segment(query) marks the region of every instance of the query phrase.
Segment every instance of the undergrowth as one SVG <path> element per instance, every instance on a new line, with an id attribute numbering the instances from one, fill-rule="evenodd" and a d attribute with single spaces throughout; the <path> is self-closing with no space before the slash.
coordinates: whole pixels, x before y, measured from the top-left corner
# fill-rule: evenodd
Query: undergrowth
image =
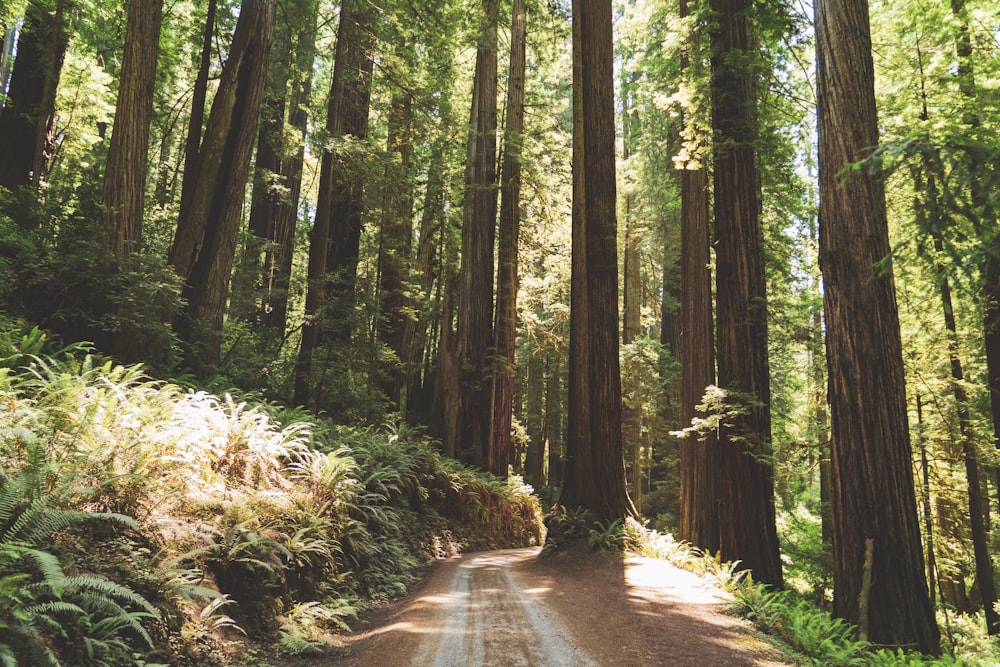
<path id="1" fill-rule="evenodd" d="M 823 666 L 903 667 L 920 666 L 946 667 L 960 665 L 979 667 L 1000 664 L 1000 648 L 985 635 L 982 618 L 968 617 L 944 619 L 941 624 L 947 630 L 942 642 L 945 654 L 937 657 L 877 646 L 858 638 L 857 628 L 819 608 L 813 601 L 794 589 L 775 590 L 754 581 L 750 572 L 740 568 L 738 562 L 724 562 L 716 555 L 705 553 L 670 535 L 647 529 L 629 518 L 624 525 L 626 549 L 635 554 L 661 559 L 710 579 L 731 597 L 730 611 L 746 619 L 781 646 L 797 664 Z"/>
<path id="2" fill-rule="evenodd" d="M 356 429 L 309 422 L 305 413 L 230 394 L 215 395 L 149 379 L 138 366 L 120 366 L 92 355 L 85 345 L 56 349 L 39 329 L 16 332 L 9 326 L 0 337 L 0 665 L 204 665 L 236 663 L 251 652 L 244 637 L 269 641 L 291 656 L 321 650 L 332 633 L 345 630 L 363 608 L 405 593 L 422 564 L 465 550 L 529 545 L 541 541 L 538 500 L 517 478 L 507 481 L 466 469 L 442 456 L 423 433 L 401 424 Z"/>

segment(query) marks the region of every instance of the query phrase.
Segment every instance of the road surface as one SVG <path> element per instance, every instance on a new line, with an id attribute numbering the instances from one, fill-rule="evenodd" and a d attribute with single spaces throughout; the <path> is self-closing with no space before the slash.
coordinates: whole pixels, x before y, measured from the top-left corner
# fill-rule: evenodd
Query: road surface
<path id="1" fill-rule="evenodd" d="M 538 558 L 538 549 L 520 549 L 469 554 L 446 561 L 433 569 L 417 592 L 379 617 L 372 627 L 347 637 L 331 658 L 310 664 L 376 667 L 571 667 L 666 665 L 712 667 L 725 665 L 762 667 L 786 664 L 766 645 L 753 637 L 742 622 L 719 612 L 720 594 L 701 578 L 660 561 L 601 554 Z"/>

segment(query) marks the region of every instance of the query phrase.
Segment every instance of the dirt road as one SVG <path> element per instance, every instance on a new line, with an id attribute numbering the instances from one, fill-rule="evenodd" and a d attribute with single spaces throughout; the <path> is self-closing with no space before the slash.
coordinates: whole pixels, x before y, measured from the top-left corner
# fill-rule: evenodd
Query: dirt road
<path id="1" fill-rule="evenodd" d="M 416 593 L 378 617 L 369 628 L 348 637 L 329 659 L 311 664 L 383 667 L 410 665 L 422 667 L 576 666 L 691 665 L 710 667 L 726 665 L 767 666 L 784 664 L 767 645 L 754 638 L 743 623 L 719 612 L 719 593 L 700 578 L 661 561 L 599 553 L 567 554 L 538 559 L 536 548 L 470 554 L 447 561 L 434 569 Z"/>

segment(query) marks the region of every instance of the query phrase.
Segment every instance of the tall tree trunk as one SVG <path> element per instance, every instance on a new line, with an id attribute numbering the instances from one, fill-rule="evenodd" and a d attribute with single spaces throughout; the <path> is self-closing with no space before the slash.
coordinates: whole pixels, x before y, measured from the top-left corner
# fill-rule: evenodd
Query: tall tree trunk
<path id="1" fill-rule="evenodd" d="M 170 258 L 176 271 L 187 280 L 183 293 L 187 306 L 179 321 L 179 330 L 187 345 L 186 360 L 199 377 L 207 377 L 216 370 L 220 361 L 222 328 L 251 158 L 266 78 L 275 18 L 276 0 L 244 0 L 228 57 L 222 72 L 198 159 L 198 184 L 192 195 L 190 208 L 182 213 Z"/>
<path id="2" fill-rule="evenodd" d="M 524 0 L 514 0 L 512 12 L 511 43 L 504 147 L 501 171 L 501 190 L 497 288 L 494 333 L 495 339 L 492 377 L 491 418 L 486 469 L 501 477 L 506 477 L 512 453 L 512 438 L 511 433 L 513 409 L 515 350 L 517 318 L 518 265 L 518 248 L 520 232 L 521 148 L 524 119 L 524 92 L 527 13 Z"/>
<path id="3" fill-rule="evenodd" d="M 463 224 L 458 317 L 457 346 L 461 392 L 458 434 L 462 447 L 467 449 L 466 458 L 477 465 L 486 466 L 490 439 L 490 370 L 489 347 L 492 341 L 493 305 L 494 248 L 497 186 L 496 169 L 498 10 L 498 0 L 484 0 L 481 20 L 475 71 L 473 108 L 475 119 L 472 129 L 475 139 L 471 172 L 471 216 Z"/>
<path id="4" fill-rule="evenodd" d="M 625 226 L 623 273 L 623 290 L 622 345 L 630 345 L 640 334 L 642 304 L 641 299 L 642 291 L 640 265 L 640 236 L 636 227 L 636 221 L 631 209 L 631 196 L 626 194 L 624 212 L 626 217 Z M 630 461 L 630 473 L 632 496 L 637 504 L 637 510 L 642 511 L 641 504 L 642 473 L 640 464 L 642 444 L 641 440 L 642 422 L 641 405 L 635 400 L 629 400 L 628 392 L 634 388 L 624 386 L 625 394 L 623 404 L 623 430 L 624 446 Z M 627 150 L 624 158 L 628 159 Z"/>
<path id="5" fill-rule="evenodd" d="M 259 291 L 262 286 L 263 252 L 273 234 L 272 230 L 285 197 L 281 155 L 286 113 L 287 91 L 291 69 L 289 60 L 292 41 L 291 26 L 287 19 L 277 22 L 273 51 L 275 55 L 270 66 L 261 110 L 256 149 L 248 231 L 242 253 L 242 259 L 233 275 L 230 317 L 254 324 L 260 310 L 256 303 Z"/>
<path id="6" fill-rule="evenodd" d="M 141 249 L 150 129 L 152 119 L 155 78 L 163 0 L 131 0 L 129 6 L 124 50 L 114 122 L 103 183 L 104 230 L 106 236 L 106 247 L 116 256 L 122 257 Z"/>
<path id="7" fill-rule="evenodd" d="M 292 260 L 295 250 L 295 229 L 298 223 L 299 200 L 302 192 L 302 171 L 305 158 L 305 139 L 309 117 L 309 98 L 312 92 L 312 73 L 316 50 L 316 22 L 319 3 L 314 0 L 298 0 L 289 8 L 289 19 L 292 23 L 285 66 L 288 78 L 271 77 L 276 91 L 274 98 L 282 100 L 274 106 L 275 118 L 283 121 L 278 127 L 264 128 L 257 141 L 256 176 L 250 214 L 250 234 L 259 235 L 265 244 L 260 258 L 255 258 L 255 281 L 262 290 L 257 315 L 247 315 L 261 325 L 262 332 L 268 340 L 282 340 L 288 320 L 288 302 L 292 273 Z M 266 170 L 268 161 L 277 166 L 273 171 L 270 184 L 263 183 L 262 165 Z M 284 136 L 287 127 L 295 136 L 292 150 Z M 273 132 L 280 127 L 282 135 L 264 134 L 268 128 Z M 279 159 L 275 163 L 267 154 L 275 150 Z M 261 154 L 261 141 L 268 145 Z"/>
<path id="8" fill-rule="evenodd" d="M 720 549 L 723 560 L 741 560 L 741 566 L 752 570 L 755 580 L 781 587 L 783 580 L 775 520 L 773 471 L 771 460 L 771 429 L 765 274 L 763 263 L 760 217 L 760 185 L 755 144 L 757 137 L 756 87 L 751 62 L 752 53 L 748 22 L 750 0 L 712 0 L 710 4 L 718 16 L 718 29 L 712 33 L 712 123 L 715 134 L 714 161 L 718 383 L 728 393 L 730 404 L 746 410 L 720 429 L 718 493 L 720 518 Z"/>
<path id="9" fill-rule="evenodd" d="M 948 353 L 952 382 L 952 390 L 958 422 L 958 438 L 966 471 L 969 517 L 969 521 L 977 580 L 979 584 L 988 634 L 993 635 L 1000 633 L 1000 616 L 994 608 L 997 597 L 984 517 L 988 504 L 983 501 L 980 472 L 968 395 L 965 388 L 964 371 L 960 355 L 957 326 L 950 284 L 946 270 L 939 259 L 934 259 L 935 282 L 938 286 L 945 326 L 948 333 Z M 925 180 L 919 170 L 915 170 L 915 186 L 917 193 L 915 208 L 918 228 L 927 231 L 932 238 L 934 251 L 940 257 L 944 252 L 944 243 L 941 233 L 943 226 L 940 213 L 939 198 L 935 176 L 929 174 Z M 929 121 L 925 97 L 921 119 L 925 122 Z"/>
<path id="10" fill-rule="evenodd" d="M 983 255 L 980 271 L 984 342 L 995 448 L 1000 450 L 1000 255 L 997 232 L 991 229 L 988 233 L 988 249 Z M 968 18 L 965 14 L 965 0 L 950 0 L 951 11 L 959 26 L 955 41 L 955 50 L 958 61 L 957 77 L 961 97 L 962 123 L 974 130 L 981 125 L 977 104 L 978 92 Z M 984 208 L 989 195 L 974 177 L 970 185 L 973 203 L 978 208 Z M 983 167 L 981 157 L 972 152 L 968 156 L 970 174 L 978 174 Z M 994 474 L 998 506 L 1000 506 L 1000 466 L 994 466 Z"/>
<path id="11" fill-rule="evenodd" d="M 820 0 L 816 5 L 820 202 L 820 263 L 824 278 L 824 303 L 831 417 L 832 510 L 834 567 L 834 614 L 868 629 L 868 639 L 876 644 L 916 648 L 930 654 L 940 653 L 940 637 L 928 593 L 915 500 L 899 325 L 892 271 L 880 268 L 890 252 L 883 181 L 862 172 L 841 182 L 837 175 L 846 165 L 860 160 L 878 141 L 868 4 L 863 0 Z M 866 542 L 872 543 L 869 599 L 861 601 L 866 565 Z"/>
<path id="12" fill-rule="evenodd" d="M 353 335 L 355 293 L 363 220 L 363 207 L 365 183 L 363 165 L 357 160 L 340 160 L 332 175 L 334 180 L 327 267 L 332 279 L 328 283 L 327 300 L 331 313 L 327 320 L 325 331 L 333 341 L 345 346 Z M 350 0 L 354 7 L 349 28 L 349 49 L 347 67 L 344 73 L 344 96 L 340 112 L 343 117 L 343 134 L 358 140 L 366 140 L 368 136 L 372 78 L 374 63 L 375 35 L 373 31 L 374 9 L 368 0 Z"/>
<path id="13" fill-rule="evenodd" d="M 528 449 L 525 462 L 525 482 L 538 491 L 544 483 L 545 443 L 545 379 L 545 351 L 534 344 L 530 344 L 522 361 L 526 372 L 525 423 L 528 439 Z"/>
<path id="14" fill-rule="evenodd" d="M 412 332 L 407 335 L 407 356 L 412 362 L 407 369 L 406 388 L 407 401 L 406 412 L 414 422 L 431 424 L 437 422 L 440 415 L 435 415 L 432 408 L 433 400 L 426 400 L 436 386 L 433 373 L 423 372 L 424 367 L 433 368 L 432 360 L 437 356 L 433 353 L 434 328 L 440 331 L 439 322 L 435 320 L 435 313 L 433 292 L 435 284 L 436 264 L 445 254 L 445 198 L 446 138 L 440 137 L 435 140 L 428 172 L 423 204 L 420 220 L 415 273 L 423 295 L 417 302 L 429 305 L 418 311 L 416 319 L 411 322 Z M 440 110 L 444 116 L 446 103 L 443 99 Z M 438 283 L 446 278 L 440 275 Z"/>
<path id="15" fill-rule="evenodd" d="M 681 365 L 681 389 L 680 422 L 686 428 L 699 415 L 695 407 L 701 403 L 707 387 L 715 384 L 715 367 L 711 260 L 708 174 L 701 164 L 687 164 L 680 172 L 681 203 L 681 282 L 680 333 L 678 341 L 677 357 Z M 697 441 L 691 436 L 682 439 L 680 450 L 680 492 L 679 537 L 711 554 L 719 550 L 718 498 L 717 494 L 718 458 L 718 444 L 714 432 Z M 695 63 L 700 57 L 696 30 L 691 32 L 688 46 L 681 54 L 682 69 L 689 73 L 692 66 L 691 51 L 695 56 Z M 689 17 L 689 2 L 681 0 L 680 13 L 682 18 Z M 681 121 L 686 125 L 694 121 L 689 113 Z"/>
<path id="16" fill-rule="evenodd" d="M 393 404 L 402 409 L 402 393 L 409 368 L 414 361 L 408 356 L 407 333 L 411 321 L 409 303 L 406 297 L 406 283 L 411 264 L 413 228 L 413 196 L 410 177 L 411 163 L 412 102 L 407 91 L 397 90 L 393 95 L 388 120 L 388 152 L 400 159 L 387 166 L 379 256 L 380 280 L 380 317 L 378 325 L 380 339 L 396 356 L 395 365 L 387 371 L 384 389 Z"/>
<path id="17" fill-rule="evenodd" d="M 344 170 L 332 151 L 325 150 L 322 157 L 315 220 L 311 231 L 307 276 L 308 280 L 302 338 L 296 362 L 293 399 L 296 404 L 318 406 L 318 397 L 312 372 L 312 358 L 333 310 L 328 302 L 331 297 L 330 274 L 347 271 L 352 262 L 356 270 L 357 250 L 351 253 L 355 236 L 351 231 L 350 226 L 357 223 L 356 239 L 360 239 L 360 181 L 345 182 Z M 327 107 L 326 131 L 329 137 L 338 138 L 364 130 L 366 135 L 369 97 L 368 82 L 372 65 L 370 54 L 365 52 L 370 36 L 363 12 L 359 15 L 356 5 L 364 0 L 346 0 L 341 3 L 334 67 Z M 343 296 L 347 290 L 339 289 L 339 295 Z M 359 123 L 361 114 L 365 120 Z"/>
<path id="18" fill-rule="evenodd" d="M 622 434 L 622 405 L 619 357 L 616 213 L 614 84 L 612 33 L 612 9 L 610 0 L 575 0 L 573 5 L 574 57 L 573 225 L 571 295 L 569 431 L 565 475 L 558 504 L 566 508 L 585 507 L 596 521 L 609 521 L 635 513 L 626 488 Z"/>
<path id="19" fill-rule="evenodd" d="M 925 555 L 927 567 L 927 580 L 929 584 L 929 595 L 932 608 L 936 608 L 936 592 L 937 569 L 936 564 L 934 526 L 930 487 L 930 474 L 929 461 L 924 430 L 923 406 L 921 397 L 918 393 L 916 397 L 917 425 L 918 430 L 917 435 L 920 457 L 921 481 L 920 500 L 924 532 L 925 545 Z"/>
<path id="20" fill-rule="evenodd" d="M 623 269 L 623 307 L 621 341 L 624 346 L 636 340 L 640 333 L 642 304 L 641 263 L 640 251 L 641 237 L 632 209 L 633 199 L 631 191 L 626 190 L 624 200 L 625 231 Z M 632 494 L 637 510 L 641 512 L 641 489 L 642 485 L 641 454 L 642 407 L 634 400 L 629 400 L 629 392 L 633 387 L 624 387 L 623 416 L 623 445 L 630 461 L 629 469 Z M 633 118 L 630 107 L 629 73 L 623 71 L 621 89 L 623 148 L 622 159 L 627 162 L 631 156 Z"/>
<path id="21" fill-rule="evenodd" d="M 12 70 L 7 105 L 0 109 L 0 152 L 4 157 L 0 162 L 0 186 L 12 190 L 20 186 L 39 187 L 45 178 L 51 149 L 56 94 L 68 40 L 66 24 L 67 3 L 63 0 L 56 0 L 54 11 L 50 11 L 46 3 L 28 2 L 24 23 L 17 46 L 17 53 Z"/>
<path id="22" fill-rule="evenodd" d="M 199 184 L 198 173 L 198 163 L 203 129 L 216 19 L 218 0 L 208 0 L 207 10 L 198 64 L 198 69 L 192 92 L 191 111 L 188 121 L 188 128 L 185 143 L 183 176 L 181 186 L 180 217 L 179 224 L 186 219 L 186 213 L 190 208 L 195 191 Z M 181 276 L 187 278 L 195 249 L 187 246 L 178 250 L 178 256 L 174 258 L 172 249 L 170 262 Z"/>
<path id="23" fill-rule="evenodd" d="M 562 360 L 566 351 L 557 348 L 548 350 L 546 357 L 545 418 L 543 446 L 542 482 L 546 482 L 551 487 L 560 487 L 562 483 L 563 463 L 565 448 L 563 422 L 563 405 Z"/>

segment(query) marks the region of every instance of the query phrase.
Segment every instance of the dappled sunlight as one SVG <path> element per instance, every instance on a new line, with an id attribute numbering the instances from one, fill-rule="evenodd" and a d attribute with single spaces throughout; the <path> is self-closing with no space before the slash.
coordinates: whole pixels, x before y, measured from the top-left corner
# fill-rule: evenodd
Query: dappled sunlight
<path id="1" fill-rule="evenodd" d="M 693 605 L 714 606 L 725 599 L 722 592 L 701 577 L 691 572 L 673 566 L 665 561 L 646 557 L 631 557 L 625 561 L 625 582 L 630 598 L 639 601 Z"/>

